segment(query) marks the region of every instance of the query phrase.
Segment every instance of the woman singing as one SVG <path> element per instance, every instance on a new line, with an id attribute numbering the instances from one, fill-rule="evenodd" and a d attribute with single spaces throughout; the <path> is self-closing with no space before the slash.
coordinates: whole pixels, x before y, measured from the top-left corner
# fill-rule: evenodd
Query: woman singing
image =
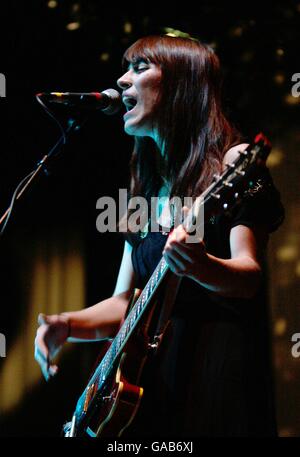
<path id="1" fill-rule="evenodd" d="M 124 435 L 142 437 L 177 436 L 274 436 L 276 432 L 268 351 L 268 324 L 265 295 L 264 259 L 269 233 L 277 229 L 283 219 L 283 209 L 268 170 L 265 166 L 262 173 L 263 185 L 245 199 L 229 214 L 219 214 L 205 223 L 204 237 L 195 243 L 188 243 L 188 234 L 181 223 L 169 234 L 163 230 L 151 232 L 151 223 L 147 224 L 142 233 L 126 233 L 123 256 L 113 296 L 83 310 L 47 316 L 40 314 L 36 342 L 36 358 L 47 380 L 58 371 L 53 359 L 66 341 L 106 339 L 115 335 L 123 319 L 134 287 L 143 287 L 163 255 L 174 274 L 182 278 L 170 319 L 170 330 L 165 336 L 157 354 L 143 371 L 141 382 L 144 393 L 138 413 Z M 211 48 L 193 39 L 164 36 L 152 36 L 139 39 L 125 52 L 123 61 L 125 72 L 117 82 L 127 111 L 124 117 L 124 132 L 134 137 L 134 148 L 131 160 L 131 178 L 130 197 L 141 196 L 150 202 L 151 197 L 197 197 L 212 183 L 214 175 L 223 172 L 226 163 L 233 162 L 248 145 L 225 117 L 221 105 L 221 85 L 219 60 Z M 156 212 L 163 227 L 172 226 L 171 212 L 159 204 Z"/>

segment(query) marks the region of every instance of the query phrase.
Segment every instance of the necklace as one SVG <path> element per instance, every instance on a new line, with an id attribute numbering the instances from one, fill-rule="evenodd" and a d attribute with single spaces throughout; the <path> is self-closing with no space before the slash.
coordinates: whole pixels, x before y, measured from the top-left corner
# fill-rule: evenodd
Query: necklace
<path id="1" fill-rule="evenodd" d="M 158 232 L 164 235 L 168 235 L 171 229 L 174 225 L 175 219 L 175 207 L 173 204 L 169 204 L 169 195 L 170 191 L 168 185 L 163 185 L 159 191 L 158 196 L 156 201 L 155 214 L 155 226 L 159 228 Z M 149 232 L 149 227 L 151 227 L 151 216 L 146 224 L 140 232 L 140 237 L 145 238 Z M 162 230 L 165 228 L 167 230 Z"/>

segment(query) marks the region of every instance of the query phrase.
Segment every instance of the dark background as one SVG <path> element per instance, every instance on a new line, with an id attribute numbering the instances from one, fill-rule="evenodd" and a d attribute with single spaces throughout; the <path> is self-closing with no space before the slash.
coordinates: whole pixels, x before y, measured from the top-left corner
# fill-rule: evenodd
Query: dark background
<path id="1" fill-rule="evenodd" d="M 2 15 L 1 62 L 0 72 L 5 73 L 7 84 L 6 98 L 0 99 L 1 130 L 0 213 L 4 213 L 16 185 L 52 147 L 60 135 L 58 127 L 37 102 L 34 95 L 39 92 L 64 91 L 101 91 L 107 88 L 117 88 L 116 79 L 122 75 L 121 58 L 124 50 L 140 36 L 167 32 L 167 28 L 186 33 L 212 45 L 220 58 L 224 73 L 224 102 L 228 116 L 249 140 L 262 129 L 275 146 L 273 177 L 282 194 L 287 213 L 286 223 L 270 246 L 270 278 L 281 271 L 287 282 L 270 282 L 270 303 L 274 328 L 274 367 L 276 372 L 279 427 L 283 436 L 300 436 L 299 391 L 299 361 L 290 357 L 291 335 L 300 330 L 298 307 L 300 266 L 297 258 L 293 255 L 294 269 L 283 248 L 290 245 L 298 250 L 299 208 L 299 99 L 291 97 L 292 75 L 300 71 L 300 2 L 290 0 L 279 2 L 250 2 L 242 4 L 201 1 L 194 5 L 180 3 L 164 4 L 164 12 L 157 3 L 104 6 L 96 0 L 47 2 L 34 0 L 30 3 L 11 1 Z M 28 307 L 24 305 L 24 296 L 29 294 L 33 279 L 26 267 L 34 262 L 35 242 L 43 242 L 45 251 L 50 240 L 57 239 L 59 244 L 76 232 L 81 242 L 73 250 L 83 259 L 85 272 L 85 307 L 112 294 L 122 252 L 123 240 L 120 234 L 99 234 L 96 229 L 96 200 L 103 195 L 117 197 L 119 189 L 128 186 L 128 165 L 133 140 L 124 134 L 121 114 L 110 117 L 98 112 L 91 115 L 80 131 L 76 132 L 58 157 L 54 158 L 49 165 L 49 176 L 42 175 L 18 205 L 0 242 L 1 292 L 1 315 L 0 330 L 7 338 L 7 358 L 0 360 L 0 378 L 4 374 L 14 342 L 27 327 L 36 325 L 36 316 L 32 317 Z M 40 378 L 25 389 L 17 402 L 11 408 L 5 407 L 1 416 L 0 436 L 54 436 L 60 433 L 61 424 L 71 417 L 75 402 L 85 383 L 89 371 L 100 344 L 78 345 L 63 357 L 61 374 L 48 385 Z M 23 376 L 22 369 L 10 370 L 10 390 L 18 389 Z M 18 358 L 34 358 L 23 346 Z M 60 118 L 64 124 L 68 117 L 68 112 L 58 112 Z M 6 388 L 0 379 L 0 397 L 6 395 Z"/>

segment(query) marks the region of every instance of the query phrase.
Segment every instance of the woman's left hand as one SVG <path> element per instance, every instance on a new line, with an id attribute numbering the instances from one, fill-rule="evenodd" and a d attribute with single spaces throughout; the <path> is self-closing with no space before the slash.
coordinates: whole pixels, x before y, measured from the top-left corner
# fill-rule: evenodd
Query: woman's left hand
<path id="1" fill-rule="evenodd" d="M 164 257 L 172 272 L 180 276 L 187 276 L 191 278 L 196 278 L 199 273 L 199 271 L 207 265 L 208 261 L 208 257 L 203 240 L 199 238 L 199 242 L 196 242 L 193 236 L 193 242 L 189 242 L 189 235 L 181 224 L 174 229 L 170 234 L 165 245 L 163 252 Z"/>

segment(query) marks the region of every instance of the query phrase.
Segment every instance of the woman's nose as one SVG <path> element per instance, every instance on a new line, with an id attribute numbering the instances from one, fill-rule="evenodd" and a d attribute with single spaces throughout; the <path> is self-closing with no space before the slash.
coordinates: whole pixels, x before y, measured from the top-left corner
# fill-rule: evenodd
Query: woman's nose
<path id="1" fill-rule="evenodd" d="M 132 84 L 130 80 L 128 72 L 127 72 L 117 80 L 117 86 L 123 90 L 124 90 L 131 86 Z"/>

